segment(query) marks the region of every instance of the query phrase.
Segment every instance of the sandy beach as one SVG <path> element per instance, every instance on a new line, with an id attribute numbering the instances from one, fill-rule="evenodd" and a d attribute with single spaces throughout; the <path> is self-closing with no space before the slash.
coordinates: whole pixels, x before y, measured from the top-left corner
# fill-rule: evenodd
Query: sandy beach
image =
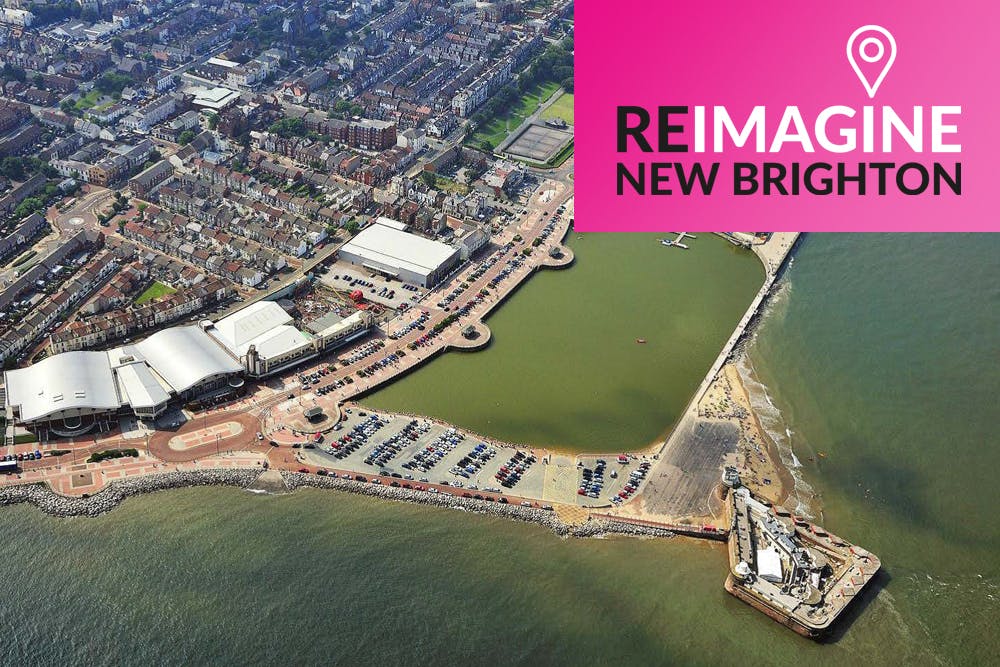
<path id="1" fill-rule="evenodd" d="M 777 447 L 762 427 L 752 408 L 749 396 L 736 368 L 732 363 L 727 363 L 706 391 L 698 405 L 698 413 L 701 418 L 729 422 L 738 425 L 740 432 L 735 454 L 730 456 L 727 462 L 736 466 L 740 472 L 742 481 L 757 495 L 775 504 L 782 504 L 794 488 L 794 479 L 782 462 Z"/>

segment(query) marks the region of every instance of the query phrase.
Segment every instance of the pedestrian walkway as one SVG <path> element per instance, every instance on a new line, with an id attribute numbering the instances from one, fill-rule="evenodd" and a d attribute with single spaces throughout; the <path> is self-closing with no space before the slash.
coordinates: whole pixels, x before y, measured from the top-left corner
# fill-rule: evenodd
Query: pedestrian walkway
<path id="1" fill-rule="evenodd" d="M 555 512 L 560 521 L 571 526 L 576 525 L 580 525 L 587 522 L 590 516 L 588 510 L 575 505 L 558 504 L 554 506 Z"/>

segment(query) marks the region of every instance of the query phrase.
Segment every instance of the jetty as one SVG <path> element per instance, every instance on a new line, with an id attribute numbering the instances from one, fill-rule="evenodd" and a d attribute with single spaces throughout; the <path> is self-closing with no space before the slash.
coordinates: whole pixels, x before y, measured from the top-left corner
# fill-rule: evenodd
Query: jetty
<path id="1" fill-rule="evenodd" d="M 572 251 L 560 245 L 572 217 L 572 190 L 555 183 L 546 208 L 568 207 L 571 211 L 555 225 L 538 209 L 508 233 L 511 243 L 497 255 L 525 257 L 499 280 L 500 262 L 468 280 L 472 293 L 488 288 L 489 296 L 469 311 L 462 327 L 451 327 L 444 309 L 422 303 L 427 325 L 445 331 L 434 346 L 407 346 L 421 335 L 418 330 L 380 342 L 380 354 L 398 353 L 406 361 L 388 366 L 374 376 L 355 373 L 364 360 L 322 369 L 327 383 L 353 375 L 364 380 L 349 380 L 329 393 L 296 394 L 288 384 L 260 385 L 254 395 L 207 412 L 174 430 L 156 431 L 147 437 L 144 449 L 125 459 L 87 460 L 88 455 L 130 444 L 123 432 L 66 442 L 64 451 L 24 460 L 16 477 L 0 478 L 0 505 L 27 501 L 60 516 L 93 516 L 110 510 L 127 495 L 191 485 L 224 484 L 272 494 L 312 485 L 543 523 L 559 533 L 582 537 L 611 533 L 663 537 L 678 535 L 728 542 L 731 556 L 726 590 L 805 636 L 820 636 L 881 566 L 874 555 L 759 499 L 739 484 L 735 468 L 719 483 L 719 474 L 741 436 L 738 424 L 700 415 L 697 406 L 757 317 L 799 235 L 774 233 L 752 248 L 766 269 L 764 283 L 671 433 L 657 453 L 582 455 L 565 463 L 551 462 L 551 453 L 523 444 L 501 442 L 416 415 L 374 413 L 345 403 L 450 348 L 473 349 L 489 343 L 490 331 L 482 320 L 537 269 L 567 267 L 573 260 Z M 439 447 L 444 457 L 440 471 L 460 470 L 450 478 L 434 480 L 426 469 L 392 465 Z M 604 503 L 600 497 L 605 469 L 618 505 Z M 379 447 L 393 455 L 377 463 L 365 459 Z M 682 247 L 691 234 L 681 231 L 668 243 Z M 471 264 L 459 270 L 454 281 L 475 270 Z M 311 418 L 316 410 L 329 416 L 317 425 Z M 518 468 L 513 480 L 501 467 Z"/>
<path id="2" fill-rule="evenodd" d="M 679 232 L 676 238 L 672 240 L 668 239 L 660 239 L 661 244 L 667 247 L 677 247 L 683 249 L 689 249 L 689 246 L 683 242 L 683 238 L 697 239 L 694 235 L 684 232 Z"/>

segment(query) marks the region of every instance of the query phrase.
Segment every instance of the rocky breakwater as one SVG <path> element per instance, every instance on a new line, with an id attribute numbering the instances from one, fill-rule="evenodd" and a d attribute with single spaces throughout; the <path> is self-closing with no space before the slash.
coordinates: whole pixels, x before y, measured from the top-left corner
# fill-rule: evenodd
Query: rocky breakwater
<path id="1" fill-rule="evenodd" d="M 553 511 L 531 506 L 525 506 L 477 499 L 351 480 L 342 478 L 301 473 L 283 472 L 283 476 L 288 490 L 306 487 L 341 490 L 389 500 L 415 503 L 453 509 L 487 515 L 492 517 L 540 524 L 548 528 L 558 535 L 572 537 L 597 537 L 612 534 L 647 537 L 673 537 L 673 532 L 662 528 L 638 525 L 612 520 L 592 520 L 580 525 L 570 525 L 561 521 Z"/>
<path id="2" fill-rule="evenodd" d="M 63 517 L 82 516 L 95 517 L 110 511 L 130 496 L 172 489 L 196 486 L 231 486 L 245 488 L 254 482 L 262 472 L 259 468 L 241 469 L 210 469 L 194 471 L 179 471 L 140 476 L 113 482 L 96 494 L 77 498 L 57 494 L 44 484 L 32 484 L 7 487 L 0 490 L 0 506 L 27 502 L 33 504 L 46 514 Z"/>

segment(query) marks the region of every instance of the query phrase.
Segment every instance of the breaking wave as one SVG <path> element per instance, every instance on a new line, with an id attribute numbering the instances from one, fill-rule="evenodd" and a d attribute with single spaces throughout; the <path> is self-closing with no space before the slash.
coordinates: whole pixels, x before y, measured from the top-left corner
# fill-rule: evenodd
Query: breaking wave
<path id="1" fill-rule="evenodd" d="M 753 347 L 762 324 L 772 318 L 784 318 L 792 290 L 792 283 L 785 278 L 777 283 L 761 311 L 759 319 L 742 351 L 735 360 L 735 366 L 748 393 L 751 405 L 764 432 L 775 444 L 782 462 L 789 471 L 795 483 L 789 497 L 794 504 L 793 512 L 813 519 L 818 510 L 815 506 L 815 490 L 802 476 L 801 463 L 794 453 L 795 433 L 786 422 L 781 412 L 775 404 L 767 388 L 759 379 L 747 351 Z"/>

